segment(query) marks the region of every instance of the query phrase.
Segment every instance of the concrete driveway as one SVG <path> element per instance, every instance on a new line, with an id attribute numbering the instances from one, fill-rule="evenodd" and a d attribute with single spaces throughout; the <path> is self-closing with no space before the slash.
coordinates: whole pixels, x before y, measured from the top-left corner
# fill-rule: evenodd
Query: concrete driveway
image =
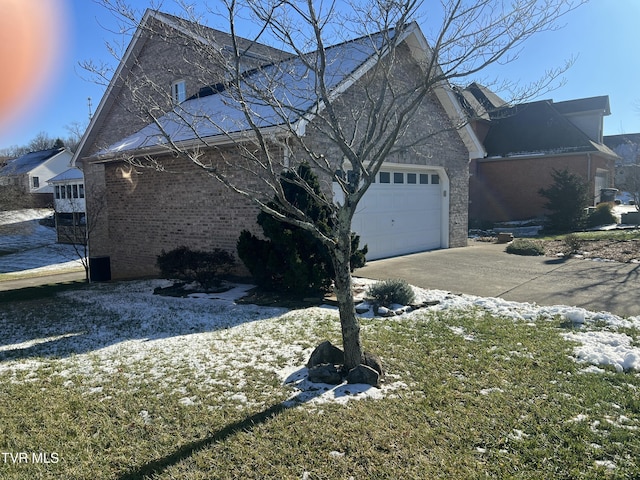
<path id="1" fill-rule="evenodd" d="M 524 257 L 505 253 L 505 245 L 492 244 L 470 240 L 467 247 L 440 250 L 369 262 L 362 268 L 355 271 L 355 276 L 377 279 L 399 278 L 419 287 L 490 297 L 499 297 L 509 300 L 547 305 L 567 305 L 581 307 L 591 311 L 606 311 L 622 316 L 640 316 L 640 264 L 628 264 L 575 259 L 564 260 L 547 257 Z"/>

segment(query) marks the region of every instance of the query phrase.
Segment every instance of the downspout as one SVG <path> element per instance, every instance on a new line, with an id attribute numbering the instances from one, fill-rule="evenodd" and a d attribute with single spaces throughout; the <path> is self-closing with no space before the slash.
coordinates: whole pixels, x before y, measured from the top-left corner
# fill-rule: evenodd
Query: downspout
<path id="1" fill-rule="evenodd" d="M 595 181 L 593 182 L 593 186 L 590 185 L 592 185 L 591 180 L 592 176 L 591 174 L 592 158 L 591 153 L 587 153 L 587 161 L 588 159 L 587 165 L 588 169 L 587 170 L 587 178 L 588 184 L 592 190 L 593 195 L 592 198 L 593 198 L 592 205 L 595 205 L 597 200 L 598 196 L 596 192 L 596 188 Z"/>

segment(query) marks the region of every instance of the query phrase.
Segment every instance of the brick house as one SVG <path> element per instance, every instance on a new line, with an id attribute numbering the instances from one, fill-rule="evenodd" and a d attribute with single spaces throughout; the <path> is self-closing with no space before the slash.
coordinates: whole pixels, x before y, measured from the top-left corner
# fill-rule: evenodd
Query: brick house
<path id="1" fill-rule="evenodd" d="M 106 264 L 113 279 L 157 275 L 155 263 L 158 253 L 183 245 L 201 249 L 222 248 L 234 253 L 238 236 L 244 228 L 257 233 L 257 207 L 210 176 L 192 161 L 173 156 L 164 145 L 167 135 L 171 141 L 201 149 L 200 162 L 204 165 L 220 164 L 222 157 L 225 165 L 243 165 L 229 132 L 242 136 L 248 128 L 222 93 L 221 80 L 191 78 L 189 64 L 199 57 L 198 43 L 210 42 L 224 49 L 230 38 L 224 33 L 207 29 L 163 13 L 147 11 L 79 147 L 77 157 L 82 162 L 86 184 L 88 217 L 99 211 L 99 219 L 90 239 L 90 256 Z M 459 117 L 461 111 L 455 95 L 444 86 L 424 100 L 406 136 L 408 143 L 431 126 L 445 132 L 425 144 L 390 157 L 361 201 L 361 208 L 352 221 L 353 228 L 370 247 L 369 259 L 431 249 L 467 245 L 468 163 L 470 156 L 481 156 L 481 147 L 471 128 L 455 129 L 451 119 Z M 335 110 L 348 119 L 348 106 L 363 99 L 361 84 L 371 68 L 371 36 L 330 47 L 332 56 L 341 67 L 330 74 L 336 91 Z M 139 75 L 154 76 L 155 85 L 163 85 L 174 98 L 175 105 L 164 104 L 150 93 L 149 102 L 161 112 L 153 123 L 131 114 L 130 93 Z M 280 68 L 285 72 L 298 72 L 302 66 L 300 59 L 260 45 L 257 52 L 250 51 L 246 71 L 254 79 L 270 68 Z M 415 23 L 406 33 L 396 78 L 416 78 L 420 73 L 419 57 L 427 51 L 426 41 Z M 294 119 L 307 143 L 326 153 L 326 158 L 339 158 L 326 141 L 316 120 L 310 115 Z M 301 111 L 312 108 L 308 76 L 302 75 L 291 82 L 283 96 L 300 100 Z M 254 185 L 259 179 L 239 168 L 227 171 L 236 184 Z M 283 164 L 296 156 L 295 140 L 289 146 L 275 141 L 273 148 L 282 147 Z M 137 157 L 161 163 L 165 171 L 134 168 Z M 176 43 L 163 42 L 163 35 L 150 35 L 150 26 L 171 36 L 178 32 L 188 41 Z M 264 131 L 278 130 L 267 112 L 261 111 Z M 216 122 L 183 122 L 204 112 Z M 324 179 L 327 192 L 332 192 L 330 180 Z M 258 62 L 264 69 L 251 69 Z"/>
<path id="2" fill-rule="evenodd" d="M 610 114 L 608 95 L 560 102 L 546 100 L 508 106 L 485 88 L 475 84 L 462 94 L 467 108 L 477 114 L 473 126 L 483 143 L 487 157 L 474 159 L 470 162 L 470 198 L 469 215 L 471 222 L 498 222 L 533 219 L 543 217 L 545 199 L 538 194 L 540 188 L 547 188 L 552 182 L 552 170 L 567 170 L 584 178 L 588 184 L 592 206 L 600 201 L 600 189 L 613 187 L 617 155 L 603 143 L 603 117 Z"/>

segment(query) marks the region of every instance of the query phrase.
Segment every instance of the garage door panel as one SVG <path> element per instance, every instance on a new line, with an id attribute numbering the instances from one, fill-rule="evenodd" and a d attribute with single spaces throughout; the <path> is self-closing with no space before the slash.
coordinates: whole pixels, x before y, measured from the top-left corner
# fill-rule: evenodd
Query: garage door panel
<path id="1" fill-rule="evenodd" d="M 369 248 L 369 259 L 379 258 L 432 249 L 441 248 L 441 231 L 442 197 L 440 184 L 389 184 L 373 183 L 361 201 L 352 223 L 352 229 L 361 236 L 361 245 L 367 244 Z M 416 178 L 425 171 L 416 172 Z"/>

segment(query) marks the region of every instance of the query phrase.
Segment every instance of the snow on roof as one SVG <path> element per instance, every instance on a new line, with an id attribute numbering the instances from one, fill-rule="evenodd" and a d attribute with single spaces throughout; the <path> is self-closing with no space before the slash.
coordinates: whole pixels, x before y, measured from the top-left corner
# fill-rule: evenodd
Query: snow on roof
<path id="1" fill-rule="evenodd" d="M 31 152 L 15 159 L 11 161 L 4 167 L 0 171 L 0 176 L 20 175 L 28 172 L 39 166 L 49 159 L 62 152 L 65 148 L 56 148 L 34 152 Z"/>
<path id="2" fill-rule="evenodd" d="M 208 90 L 208 94 L 192 97 L 158 119 L 157 123 L 151 124 L 96 154 L 105 156 L 160 146 L 166 143 L 166 134 L 174 143 L 231 134 L 249 130 L 250 126 L 239 105 L 237 92 L 220 85 Z M 318 98 L 318 83 L 314 69 L 307 66 L 305 62 L 313 64 L 317 60 L 315 51 L 302 57 L 295 57 L 255 69 L 246 74 L 239 88 L 251 108 L 252 119 L 259 128 L 268 128 L 295 122 L 312 110 Z M 382 49 L 386 37 L 394 32 L 381 32 L 327 48 L 325 82 L 329 91 L 333 91 L 352 76 L 365 62 Z"/>
<path id="3" fill-rule="evenodd" d="M 52 178 L 48 180 L 48 183 L 66 182 L 76 180 L 84 180 L 83 172 L 77 167 L 73 167 Z"/>

